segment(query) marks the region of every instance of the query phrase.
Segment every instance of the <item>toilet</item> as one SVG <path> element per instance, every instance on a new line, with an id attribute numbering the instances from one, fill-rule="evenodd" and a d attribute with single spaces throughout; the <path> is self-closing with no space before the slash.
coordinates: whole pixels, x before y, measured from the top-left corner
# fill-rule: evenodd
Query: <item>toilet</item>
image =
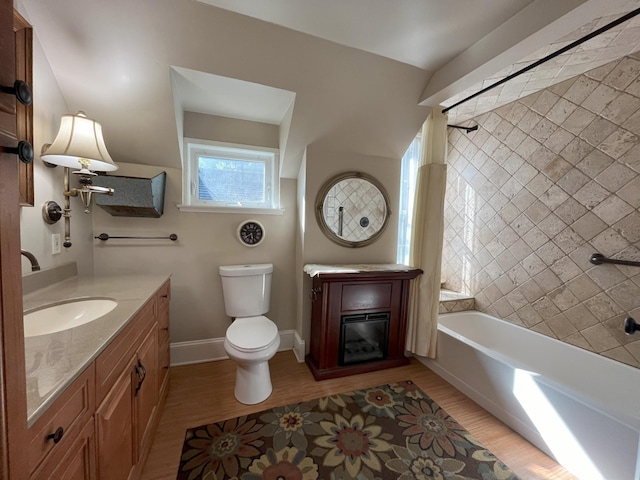
<path id="1" fill-rule="evenodd" d="M 223 290 L 225 311 L 233 320 L 225 335 L 224 346 L 227 355 L 237 364 L 236 371 L 235 397 L 239 402 L 250 405 L 262 402 L 270 396 L 272 387 L 268 362 L 276 353 L 280 344 L 280 339 L 277 325 L 264 315 L 268 312 L 270 305 L 271 279 L 273 264 L 254 264 L 252 265 L 232 265 L 219 267 Z"/>

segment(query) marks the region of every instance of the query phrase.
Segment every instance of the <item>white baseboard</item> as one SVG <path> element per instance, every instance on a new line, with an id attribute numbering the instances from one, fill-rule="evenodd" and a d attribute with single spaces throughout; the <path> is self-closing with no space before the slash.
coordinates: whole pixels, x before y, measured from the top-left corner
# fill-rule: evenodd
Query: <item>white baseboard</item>
<path id="1" fill-rule="evenodd" d="M 296 330 L 293 330 L 293 351 L 295 356 L 299 363 L 305 362 L 306 350 L 305 341 L 301 338 Z"/>
<path id="2" fill-rule="evenodd" d="M 224 349 L 224 337 L 192 341 L 171 343 L 170 348 L 171 362 L 171 366 L 185 365 L 227 359 L 228 357 Z M 295 330 L 279 331 L 280 339 L 280 345 L 278 351 L 293 350 L 294 354 L 299 362 L 304 361 L 305 353 L 305 343 Z"/>

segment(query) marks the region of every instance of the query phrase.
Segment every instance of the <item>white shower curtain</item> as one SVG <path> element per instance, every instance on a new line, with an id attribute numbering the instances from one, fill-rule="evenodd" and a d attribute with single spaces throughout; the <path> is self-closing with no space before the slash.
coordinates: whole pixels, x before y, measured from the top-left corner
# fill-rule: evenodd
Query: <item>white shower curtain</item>
<path id="1" fill-rule="evenodd" d="M 421 157 L 421 164 L 418 173 L 414 206 L 410 252 L 410 266 L 423 269 L 423 274 L 412 281 L 409 303 L 406 350 L 417 355 L 435 358 L 436 352 L 437 326 L 441 271 L 441 258 L 443 238 L 443 216 L 446 181 L 447 125 L 447 116 L 435 108 L 425 122 L 422 129 L 423 147 Z"/>

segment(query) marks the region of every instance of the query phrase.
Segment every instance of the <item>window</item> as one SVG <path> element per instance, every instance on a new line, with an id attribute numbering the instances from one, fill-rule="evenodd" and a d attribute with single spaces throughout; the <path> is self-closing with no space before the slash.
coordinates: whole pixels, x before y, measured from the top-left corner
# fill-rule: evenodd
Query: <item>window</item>
<path id="1" fill-rule="evenodd" d="M 402 159 L 401 174 L 400 200 L 398 222 L 398 232 L 397 263 L 408 265 L 409 259 L 411 236 L 411 230 L 415 192 L 418 170 L 420 166 L 421 138 L 419 134 L 410 145 Z"/>
<path id="2" fill-rule="evenodd" d="M 183 205 L 179 206 L 183 210 L 232 211 L 236 210 L 272 213 L 279 207 L 278 150 L 266 148 L 189 139 L 185 139 L 185 168 L 183 168 Z"/>

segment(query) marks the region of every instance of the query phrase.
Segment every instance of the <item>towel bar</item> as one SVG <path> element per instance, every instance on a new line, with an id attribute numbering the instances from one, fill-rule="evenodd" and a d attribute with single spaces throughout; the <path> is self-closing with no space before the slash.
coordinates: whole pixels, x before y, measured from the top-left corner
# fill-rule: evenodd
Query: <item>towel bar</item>
<path id="1" fill-rule="evenodd" d="M 102 233 L 97 236 L 93 238 L 101 240 L 106 241 L 110 239 L 168 239 L 175 242 L 178 238 L 177 234 L 173 233 L 168 236 L 163 237 L 159 236 L 111 236 L 106 233 Z"/>

